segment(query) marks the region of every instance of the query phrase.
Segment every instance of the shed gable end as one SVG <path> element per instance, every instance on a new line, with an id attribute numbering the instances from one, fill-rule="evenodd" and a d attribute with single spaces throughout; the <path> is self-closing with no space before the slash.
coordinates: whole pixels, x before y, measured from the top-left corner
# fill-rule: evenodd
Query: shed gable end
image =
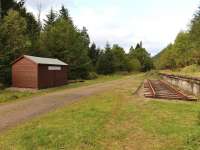
<path id="1" fill-rule="evenodd" d="M 37 88 L 38 86 L 38 77 L 37 64 L 34 63 L 28 59 L 24 58 L 21 58 L 21 59 L 15 62 L 12 67 L 12 73 L 13 87 L 31 88 Z"/>

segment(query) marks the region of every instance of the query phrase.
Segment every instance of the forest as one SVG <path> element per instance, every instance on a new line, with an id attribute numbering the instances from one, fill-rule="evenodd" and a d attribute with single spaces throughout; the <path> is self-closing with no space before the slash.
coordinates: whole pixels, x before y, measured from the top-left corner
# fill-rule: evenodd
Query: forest
<path id="1" fill-rule="evenodd" d="M 187 30 L 183 31 L 180 32 L 177 36 L 174 42 L 169 44 L 166 48 L 165 48 L 157 55 L 153 58 L 154 60 L 154 64 L 157 69 L 173 69 L 182 68 L 193 64 L 200 65 L 200 6 L 197 11 L 196 11 L 192 20 L 191 21 L 189 26 Z"/>
<path id="2" fill-rule="evenodd" d="M 104 49 L 98 48 L 94 42 L 90 38 L 86 27 L 78 29 L 69 13 L 68 9 L 62 6 L 59 11 L 56 11 L 52 8 L 47 15 L 45 20 L 41 20 L 39 16 L 35 16 L 26 9 L 24 0 L 19 1 L 11 0 L 1 0 L 0 9 L 0 83 L 7 85 L 11 85 L 11 63 L 16 59 L 22 55 L 30 55 L 44 57 L 57 58 L 69 64 L 69 79 L 90 79 L 94 78 L 99 74 L 114 74 L 112 73 L 127 71 L 125 72 L 140 71 L 144 72 L 153 68 L 153 61 L 150 55 L 144 47 L 143 49 L 142 43 L 138 43 L 136 47 L 131 47 L 128 54 L 119 44 L 110 45 L 108 41 Z"/>

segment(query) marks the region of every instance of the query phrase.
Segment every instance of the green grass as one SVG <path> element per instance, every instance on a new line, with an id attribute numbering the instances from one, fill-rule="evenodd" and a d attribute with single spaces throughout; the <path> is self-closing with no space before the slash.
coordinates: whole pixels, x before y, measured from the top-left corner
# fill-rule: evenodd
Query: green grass
<path id="1" fill-rule="evenodd" d="M 183 68 L 172 70 L 163 70 L 159 72 L 171 74 L 183 75 L 191 77 L 200 77 L 200 66 L 195 64 L 193 65 L 187 66 Z"/>
<path id="2" fill-rule="evenodd" d="M 33 93 L 31 92 L 19 92 L 13 91 L 4 90 L 0 91 L 0 103 L 11 102 L 17 100 L 21 98 L 26 97 L 33 95 Z"/>
<path id="3" fill-rule="evenodd" d="M 198 150 L 200 147 L 200 103 L 186 102 L 166 101 L 150 100 L 150 101 L 132 94 L 135 91 L 142 81 L 144 77 L 143 75 L 133 75 L 129 80 L 119 87 L 110 90 L 88 98 L 85 98 L 81 101 L 36 119 L 2 134 L 0 137 L 0 149 L 7 150 L 33 150 L 37 149 L 42 150 L 44 149 L 53 150 L 65 149 L 70 150 L 117 150 L 128 149 L 132 150 L 136 149 L 145 150 Z"/>
<path id="4" fill-rule="evenodd" d="M 94 84 L 101 83 L 114 80 L 120 79 L 128 76 L 127 74 L 127 76 L 116 74 L 112 75 L 104 76 L 102 75 L 97 78 L 98 79 L 92 80 L 86 80 L 85 82 L 81 82 L 73 83 L 63 86 L 54 88 L 46 89 L 35 92 L 24 92 L 14 91 L 4 90 L 0 90 L 0 104 L 2 103 L 11 102 L 19 100 L 33 96 L 41 95 L 47 93 L 54 92 L 67 89 L 81 87 L 81 86 L 85 86 Z"/>

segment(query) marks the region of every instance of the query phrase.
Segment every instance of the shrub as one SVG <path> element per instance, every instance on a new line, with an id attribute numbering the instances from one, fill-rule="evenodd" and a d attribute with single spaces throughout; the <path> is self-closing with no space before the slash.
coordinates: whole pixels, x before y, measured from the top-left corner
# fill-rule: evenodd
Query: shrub
<path id="1" fill-rule="evenodd" d="M 182 69 L 181 72 L 185 73 L 189 73 L 200 72 L 200 66 L 196 64 L 194 64 L 189 66 L 188 66 Z"/>
<path id="2" fill-rule="evenodd" d="M 128 70 L 129 72 L 134 71 L 140 71 L 141 67 L 141 65 L 139 61 L 137 60 L 139 59 L 130 59 L 128 63 Z"/>
<path id="3" fill-rule="evenodd" d="M 155 70 L 152 70 L 146 73 L 147 78 L 148 77 L 152 77 L 159 78 L 159 71 Z"/>
<path id="4" fill-rule="evenodd" d="M 94 79 L 98 78 L 98 77 L 97 73 L 94 72 L 90 72 L 87 79 L 91 80 Z"/>

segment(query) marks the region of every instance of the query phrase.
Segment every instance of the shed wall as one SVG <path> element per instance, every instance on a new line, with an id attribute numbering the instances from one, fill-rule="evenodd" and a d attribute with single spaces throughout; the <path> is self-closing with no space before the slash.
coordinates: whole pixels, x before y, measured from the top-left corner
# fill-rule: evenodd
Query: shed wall
<path id="1" fill-rule="evenodd" d="M 46 88 L 59 86 L 67 84 L 68 81 L 67 76 L 67 66 L 59 66 L 57 67 L 61 67 L 61 70 L 48 70 L 48 67 L 51 66 L 55 66 L 57 65 L 39 65 L 38 68 L 38 85 L 39 83 L 38 88 L 41 89 Z"/>
<path id="2" fill-rule="evenodd" d="M 25 58 L 22 58 L 22 59 L 18 61 L 14 64 L 13 63 L 12 70 L 12 85 L 13 87 L 26 88 L 33 88 L 37 89 L 38 87 L 38 80 L 37 75 L 38 73 L 37 68 L 37 64 L 36 64 L 29 60 Z"/>

